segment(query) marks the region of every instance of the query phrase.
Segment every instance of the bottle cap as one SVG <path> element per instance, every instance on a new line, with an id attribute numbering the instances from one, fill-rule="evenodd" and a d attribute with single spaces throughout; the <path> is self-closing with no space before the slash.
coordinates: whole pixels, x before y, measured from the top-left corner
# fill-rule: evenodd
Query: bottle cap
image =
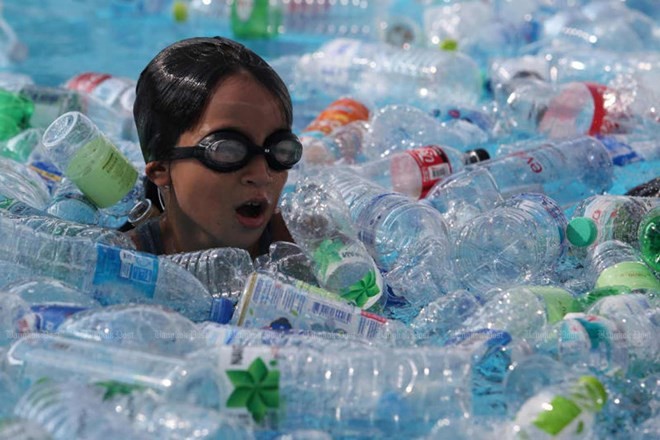
<path id="1" fill-rule="evenodd" d="M 464 162 L 466 164 L 471 164 L 487 160 L 489 160 L 490 156 L 486 149 L 478 148 L 471 150 L 467 151 Z"/>
<path id="2" fill-rule="evenodd" d="M 222 324 L 226 324 L 230 322 L 234 312 L 234 305 L 232 301 L 227 298 L 222 297 L 218 298 L 214 298 L 212 304 L 209 320 L 218 323 Z"/>
<path id="3" fill-rule="evenodd" d="M 580 247 L 585 247 L 591 245 L 595 240 L 598 234 L 597 226 L 594 221 L 589 218 L 583 217 L 576 217 L 569 222 L 566 231 L 566 235 L 569 242 L 575 246 Z"/>

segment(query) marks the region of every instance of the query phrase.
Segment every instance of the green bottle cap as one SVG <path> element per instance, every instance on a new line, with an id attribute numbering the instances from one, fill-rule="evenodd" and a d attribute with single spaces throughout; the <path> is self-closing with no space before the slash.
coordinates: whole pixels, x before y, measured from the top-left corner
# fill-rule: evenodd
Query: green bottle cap
<path id="1" fill-rule="evenodd" d="M 445 39 L 447 40 L 443 40 L 440 44 L 440 49 L 444 51 L 456 51 L 458 48 L 458 43 L 456 40 L 452 39 Z"/>
<path id="2" fill-rule="evenodd" d="M 647 265 L 655 271 L 660 271 L 660 208 L 655 208 L 640 225 L 638 235 L 641 254 Z"/>
<path id="3" fill-rule="evenodd" d="M 595 240 L 598 234 L 598 230 L 596 224 L 592 219 L 584 217 L 576 217 L 569 222 L 566 231 L 566 235 L 569 242 L 575 246 L 580 247 L 585 247 L 591 245 Z"/>

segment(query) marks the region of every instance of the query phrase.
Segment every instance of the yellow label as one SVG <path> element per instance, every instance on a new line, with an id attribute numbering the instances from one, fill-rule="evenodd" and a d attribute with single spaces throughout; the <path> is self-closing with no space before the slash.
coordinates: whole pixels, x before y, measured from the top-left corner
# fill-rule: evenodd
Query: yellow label
<path id="1" fill-rule="evenodd" d="M 606 269 L 601 273 L 597 280 L 595 287 L 598 288 L 610 286 L 625 286 L 631 289 L 643 289 L 660 290 L 660 283 L 654 275 L 646 265 L 640 262 L 622 262 Z"/>
<path id="2" fill-rule="evenodd" d="M 138 176 L 138 172 L 121 152 L 111 143 L 103 137 L 97 137 L 81 148 L 73 157 L 65 173 L 87 197 L 93 201 L 100 208 L 110 207 L 122 199 L 134 186 Z"/>

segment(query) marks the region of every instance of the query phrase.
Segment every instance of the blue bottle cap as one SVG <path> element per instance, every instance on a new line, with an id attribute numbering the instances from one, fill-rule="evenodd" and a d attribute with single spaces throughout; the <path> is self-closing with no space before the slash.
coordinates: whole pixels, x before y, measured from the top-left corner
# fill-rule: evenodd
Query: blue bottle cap
<path id="1" fill-rule="evenodd" d="M 234 309 L 234 303 L 230 300 L 226 298 L 214 298 L 213 301 L 211 310 L 209 320 L 215 322 L 222 324 L 226 324 L 229 323 L 233 315 Z"/>

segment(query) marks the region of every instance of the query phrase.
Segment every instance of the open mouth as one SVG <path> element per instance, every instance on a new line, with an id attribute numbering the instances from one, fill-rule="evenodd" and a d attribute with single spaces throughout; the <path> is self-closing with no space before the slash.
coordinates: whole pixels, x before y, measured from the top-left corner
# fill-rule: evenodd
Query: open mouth
<path id="1" fill-rule="evenodd" d="M 260 217 L 263 213 L 264 215 L 267 205 L 265 202 L 255 201 L 249 201 L 239 206 L 236 211 L 240 216 L 250 218 L 255 218 Z"/>

